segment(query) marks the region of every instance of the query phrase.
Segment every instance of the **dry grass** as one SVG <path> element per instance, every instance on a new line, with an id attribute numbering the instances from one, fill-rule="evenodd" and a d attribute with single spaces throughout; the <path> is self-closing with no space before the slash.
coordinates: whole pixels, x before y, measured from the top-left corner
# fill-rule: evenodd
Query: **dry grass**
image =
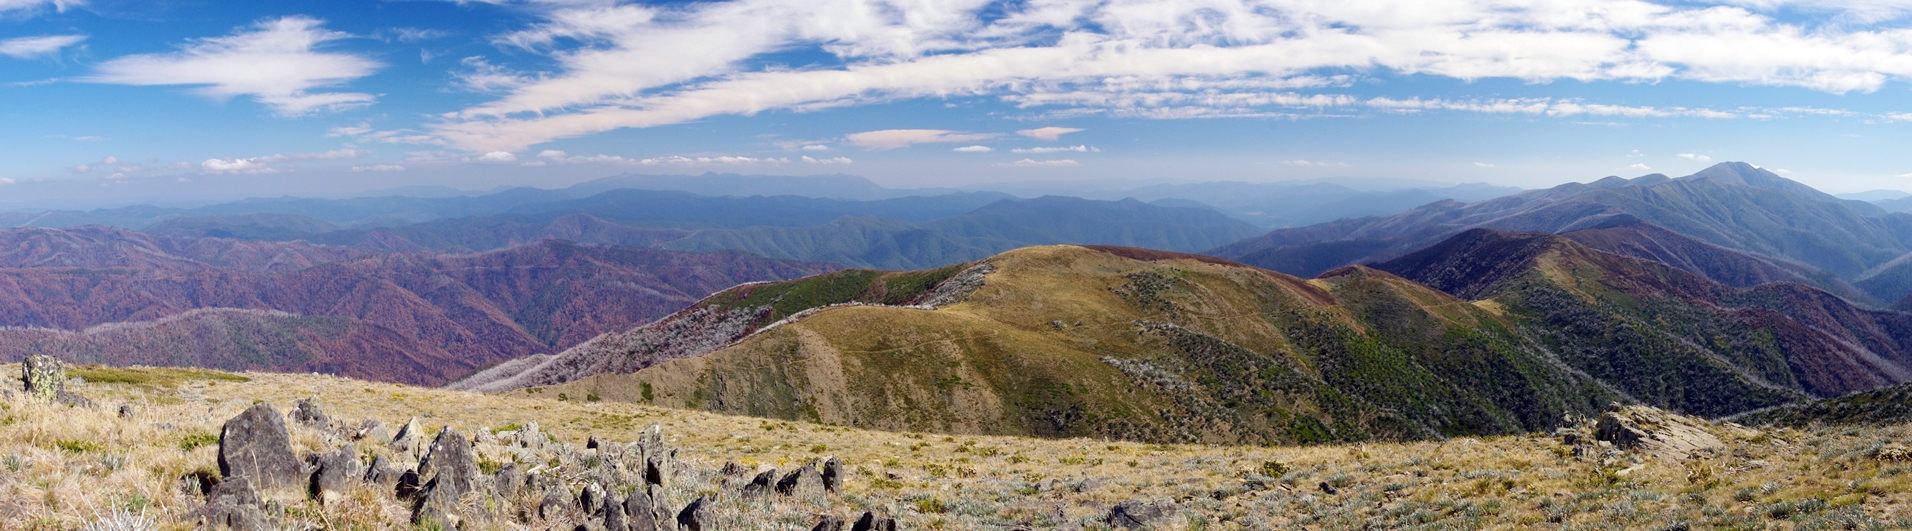
<path id="1" fill-rule="evenodd" d="M 629 442 L 647 425 L 658 424 L 692 470 L 665 492 L 671 507 L 680 507 L 698 494 L 719 493 L 718 515 L 730 529 L 809 529 L 819 513 L 851 517 L 867 509 L 887 510 L 906 529 L 1104 528 L 1098 521 L 1118 502 L 1140 498 L 1174 502 L 1178 511 L 1162 529 L 1383 528 L 1422 529 L 1705 529 L 1912 529 L 1912 462 L 1899 462 L 1888 449 L 1912 439 L 1912 426 L 1853 429 L 1777 430 L 1750 437 L 1721 432 L 1728 450 L 1684 463 L 1582 460 L 1552 437 L 1526 436 L 1404 444 L 1301 447 L 1166 446 L 1104 441 L 887 433 L 615 403 L 450 392 L 313 375 L 247 374 L 248 382 L 177 372 L 184 376 L 87 384 L 75 390 L 100 403 L 94 410 L 31 403 L 17 393 L 0 406 L 0 529 L 99 529 L 190 528 L 201 499 L 182 490 L 178 478 L 195 470 L 215 470 L 215 444 L 196 444 L 257 399 L 288 409 L 298 398 L 317 397 L 331 415 L 351 422 L 374 417 L 394 427 L 415 416 L 427 427 L 454 426 L 467 433 L 535 421 L 560 441 L 581 448 L 587 435 Z M 840 456 L 850 473 L 845 493 L 750 501 L 734 495 L 741 480 L 716 473 L 725 462 L 787 469 L 826 455 Z M 407 512 L 389 496 L 361 489 L 332 507 L 300 503 L 283 508 L 295 527 L 351 529 L 404 528 Z M 295 445 L 304 453 L 326 449 L 321 435 L 295 427 Z M 585 452 L 558 451 L 567 467 L 590 458 Z M 114 412 L 121 403 L 135 406 L 134 418 L 121 421 Z M 384 446 L 361 443 L 360 452 L 391 454 Z"/>

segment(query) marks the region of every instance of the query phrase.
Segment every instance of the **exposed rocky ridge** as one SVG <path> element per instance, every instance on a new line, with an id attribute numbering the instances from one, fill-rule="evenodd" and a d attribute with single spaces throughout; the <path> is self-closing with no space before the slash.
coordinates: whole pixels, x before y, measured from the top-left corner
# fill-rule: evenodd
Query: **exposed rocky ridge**
<path id="1" fill-rule="evenodd" d="M 1652 403 L 1717 416 L 1789 401 L 1797 394 L 1827 397 L 1912 381 L 1912 315 L 1864 308 L 1820 290 L 1794 284 L 1775 283 L 1744 289 L 1723 285 L 1665 264 L 1606 253 L 1583 246 L 1566 237 L 1542 233 L 1513 233 L 1476 229 L 1378 267 L 1467 299 L 1492 301 L 1526 319 L 1520 323 L 1527 332 L 1548 342 L 1572 364 Z M 1687 402 L 1686 391 L 1669 393 L 1655 371 L 1685 372 L 1744 390 L 1747 396 L 1765 396 L 1752 402 L 1714 403 Z"/>
<path id="2" fill-rule="evenodd" d="M 741 285 L 714 295 L 688 309 L 624 332 L 603 334 L 556 355 L 541 355 L 510 360 L 446 385 L 450 389 L 493 392 L 564 383 L 598 374 L 635 372 L 668 360 L 704 355 L 818 309 L 845 304 L 880 304 L 933 307 L 955 302 L 982 285 L 984 276 L 994 268 L 987 261 L 971 265 L 958 265 L 916 274 L 885 273 L 863 270 L 851 270 L 780 285 L 765 283 Z"/>
<path id="3" fill-rule="evenodd" d="M 1678 180 L 1653 175 L 1632 180 L 1611 179 L 1592 184 L 1573 183 L 1472 203 L 1438 201 L 1398 215 L 1337 221 L 1316 226 L 1281 230 L 1214 249 L 1206 253 L 1272 268 L 1329 268 L 1331 262 L 1358 263 L 1392 259 L 1473 228 L 1561 233 L 1605 227 L 1633 218 L 1690 238 L 1729 249 L 1800 263 L 1846 279 L 1912 251 L 1912 215 L 1887 214 L 1870 205 L 1840 200 L 1744 163 L 1724 163 Z M 1717 279 L 1737 285 L 1754 271 L 1733 270 Z M 1678 251 L 1691 245 L 1669 244 L 1661 251 Z M 1699 267 L 1698 272 L 1711 275 L 1717 271 Z M 1837 289 L 1831 281 L 1819 283 Z M 1897 299 L 1875 294 L 1878 299 Z"/>

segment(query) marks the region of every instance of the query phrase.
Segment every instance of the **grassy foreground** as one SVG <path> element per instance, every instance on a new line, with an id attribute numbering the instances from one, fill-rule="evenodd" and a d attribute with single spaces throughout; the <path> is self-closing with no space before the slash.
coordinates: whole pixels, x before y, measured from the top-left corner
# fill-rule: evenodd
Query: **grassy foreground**
<path id="1" fill-rule="evenodd" d="M 1080 439 L 1058 440 L 878 432 L 618 403 L 453 392 L 316 375 L 232 374 L 171 369 L 79 369 L 69 373 L 90 380 L 73 390 L 99 403 L 92 409 L 41 404 L 13 392 L 0 406 L 0 529 L 190 529 L 203 499 L 182 489 L 179 478 L 196 470 L 215 471 L 219 425 L 261 399 L 286 410 L 299 398 L 314 397 L 334 416 L 351 422 L 374 417 L 395 428 L 413 416 L 432 430 L 449 425 L 467 433 L 535 422 L 559 441 L 582 447 L 587 436 L 628 442 L 656 423 L 693 470 L 666 493 L 673 508 L 701 494 L 718 494 L 717 516 L 727 529 L 809 529 L 823 513 L 853 518 L 865 510 L 888 511 L 904 529 L 1104 529 L 1110 506 L 1139 498 L 1175 504 L 1175 513 L 1159 522 L 1158 529 L 1526 529 L 1912 529 L 1912 469 L 1904 444 L 1912 439 L 1912 426 L 1767 430 L 1756 435 L 1717 429 L 1726 450 L 1679 464 L 1632 456 L 1603 460 L 1578 457 L 1557 438 L 1538 435 L 1401 444 L 1289 447 L 1157 445 Z M 788 469 L 825 455 L 839 456 L 849 472 L 844 493 L 747 500 L 736 494 L 739 480 L 716 473 L 726 462 Z M 287 506 L 283 513 L 300 529 L 376 529 L 407 528 L 408 509 L 385 495 L 362 490 L 323 508 L 316 502 Z M 320 436 L 294 425 L 294 444 L 300 452 L 324 452 Z M 383 445 L 359 441 L 361 455 L 394 453 Z M 130 418 L 119 417 L 120 405 L 132 405 Z M 531 528 L 558 527 L 533 520 Z M 0 368 L 17 376 L 18 364 Z"/>

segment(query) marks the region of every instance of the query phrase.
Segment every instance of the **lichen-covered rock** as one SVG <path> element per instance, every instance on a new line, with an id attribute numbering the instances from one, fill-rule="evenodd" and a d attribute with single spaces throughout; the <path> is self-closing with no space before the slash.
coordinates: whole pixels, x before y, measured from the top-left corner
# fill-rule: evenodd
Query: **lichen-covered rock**
<path id="1" fill-rule="evenodd" d="M 289 434 L 281 414 L 267 402 L 254 405 L 224 424 L 221 430 L 218 463 L 222 477 L 230 478 L 242 476 L 250 479 L 253 487 L 269 495 L 304 494 L 310 476 L 305 464 L 297 458 L 291 446 Z"/>
<path id="2" fill-rule="evenodd" d="M 502 498 L 515 498 L 523 491 L 526 479 L 516 462 L 504 464 L 492 477 L 493 490 Z"/>
<path id="3" fill-rule="evenodd" d="M 715 501 L 708 496 L 701 496 L 688 504 L 679 513 L 676 518 L 678 529 L 688 531 L 712 531 L 716 529 L 714 516 L 711 506 Z"/>
<path id="4" fill-rule="evenodd" d="M 614 495 L 608 495 L 604 501 L 603 508 L 599 511 L 606 531 L 627 531 L 627 527 L 623 502 Z"/>
<path id="5" fill-rule="evenodd" d="M 1724 443 L 1709 431 L 1711 423 L 1705 420 L 1676 414 L 1648 406 L 1626 406 L 1614 408 L 1602 414 L 1596 423 L 1594 433 L 1596 439 L 1609 442 L 1617 447 L 1671 461 L 1683 461 L 1697 453 L 1723 448 Z"/>
<path id="6" fill-rule="evenodd" d="M 1119 503 L 1111 509 L 1108 522 L 1111 527 L 1127 529 L 1149 529 L 1171 512 L 1169 506 L 1149 502 L 1144 500 L 1130 500 Z"/>
<path id="7" fill-rule="evenodd" d="M 623 500 L 624 517 L 628 528 L 632 531 L 658 531 L 655 503 L 644 489 L 638 489 L 631 492 L 630 496 Z"/>
<path id="8" fill-rule="evenodd" d="M 575 506 L 575 499 L 567 493 L 562 485 L 547 491 L 538 506 L 538 514 L 540 519 L 551 520 L 558 518 L 562 515 L 571 511 Z"/>
<path id="9" fill-rule="evenodd" d="M 789 496 L 797 494 L 800 489 L 808 482 L 804 479 L 808 476 L 809 467 L 798 467 L 786 475 L 776 483 L 775 490 L 779 495 Z"/>
<path id="10" fill-rule="evenodd" d="M 367 468 L 363 478 L 365 482 L 389 491 L 395 488 L 404 472 L 396 468 L 386 456 L 381 455 L 374 458 L 373 463 Z"/>
<path id="11" fill-rule="evenodd" d="M 586 514 L 595 514 L 600 511 L 605 500 L 605 492 L 602 486 L 594 482 L 586 485 L 581 489 L 578 498 L 578 504 Z"/>
<path id="12" fill-rule="evenodd" d="M 836 457 L 832 456 L 823 460 L 820 469 L 820 474 L 825 490 L 830 493 L 840 493 L 844 476 L 842 462 Z"/>
<path id="13" fill-rule="evenodd" d="M 237 531 L 263 531 L 268 529 L 268 523 L 261 507 L 261 499 L 249 480 L 243 476 L 227 478 L 212 487 L 208 495 L 208 503 L 205 510 L 207 526 L 214 529 L 231 529 Z"/>
<path id="14" fill-rule="evenodd" d="M 488 505 L 467 498 L 485 498 L 489 493 L 486 489 L 490 482 L 479 470 L 469 442 L 454 429 L 447 427 L 440 431 L 419 466 L 417 474 L 427 482 L 421 490 L 420 502 L 414 511 L 413 523 L 417 525 L 439 525 L 457 528 L 461 522 L 485 520 L 489 515 Z"/>
<path id="15" fill-rule="evenodd" d="M 300 398 L 290 412 L 290 416 L 294 422 L 314 429 L 329 429 L 332 424 L 332 419 L 324 413 L 316 398 Z"/>
<path id="16" fill-rule="evenodd" d="M 409 419 L 407 423 L 401 426 L 391 442 L 394 449 L 416 457 L 421 457 L 424 435 L 423 430 L 416 417 Z"/>
<path id="17" fill-rule="evenodd" d="M 895 521 L 890 517 L 866 511 L 855 523 L 852 527 L 852 531 L 895 531 L 897 528 Z"/>
<path id="18" fill-rule="evenodd" d="M 773 469 L 763 471 L 759 474 L 748 484 L 744 486 L 741 490 L 742 495 L 747 498 L 763 496 L 769 492 L 773 483 L 776 479 L 776 471 Z"/>
<path id="19" fill-rule="evenodd" d="M 350 482 L 363 477 L 363 467 L 352 447 L 343 446 L 320 457 L 309 487 L 309 494 L 323 504 L 329 505 L 342 499 Z"/>
<path id="20" fill-rule="evenodd" d="M 64 391 L 66 379 L 64 364 L 52 356 L 37 355 L 28 357 L 24 360 L 22 378 L 25 394 L 44 401 L 53 401 L 59 393 Z"/>
<path id="21" fill-rule="evenodd" d="M 823 515 L 812 529 L 812 531 L 842 531 L 846 523 L 843 518 L 833 515 Z"/>

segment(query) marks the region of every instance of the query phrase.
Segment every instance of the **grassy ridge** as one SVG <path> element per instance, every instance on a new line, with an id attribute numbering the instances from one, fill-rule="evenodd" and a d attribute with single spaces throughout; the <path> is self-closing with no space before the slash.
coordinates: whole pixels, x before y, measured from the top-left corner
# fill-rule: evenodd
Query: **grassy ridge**
<path id="1" fill-rule="evenodd" d="M 634 374 L 602 375 L 530 393 L 557 393 L 879 429 L 1052 436 L 1088 436 L 1149 441 L 1288 443 L 1410 439 L 1522 432 L 1549 428 L 1567 414 L 1587 414 L 1617 396 L 1538 358 L 1528 344 L 1487 310 L 1378 271 L 1360 269 L 1310 282 L 1225 263 L 1169 255 L 1144 260 L 1080 247 L 1024 248 L 989 260 L 997 269 L 967 301 L 932 311 L 890 307 L 852 307 L 827 310 L 706 356 L 667 362 Z M 907 299 L 959 271 L 953 268 L 906 274 L 853 271 L 726 292 L 705 304 L 777 307 L 776 317 L 833 302 L 890 302 Z"/>

